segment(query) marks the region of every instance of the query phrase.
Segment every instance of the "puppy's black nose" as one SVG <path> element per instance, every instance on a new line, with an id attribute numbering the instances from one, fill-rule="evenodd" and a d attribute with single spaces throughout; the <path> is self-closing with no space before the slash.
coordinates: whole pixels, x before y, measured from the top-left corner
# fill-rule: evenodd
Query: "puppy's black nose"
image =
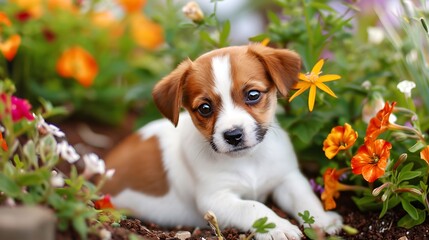
<path id="1" fill-rule="evenodd" d="M 224 132 L 224 138 L 228 144 L 235 146 L 236 146 L 242 141 L 243 135 L 243 129 L 239 128 L 235 128 L 235 129 L 227 131 Z"/>

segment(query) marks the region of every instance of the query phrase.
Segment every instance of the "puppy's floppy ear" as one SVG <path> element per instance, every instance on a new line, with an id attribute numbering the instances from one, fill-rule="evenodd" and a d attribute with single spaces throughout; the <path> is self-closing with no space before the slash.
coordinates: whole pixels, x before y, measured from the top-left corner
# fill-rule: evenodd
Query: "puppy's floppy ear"
<path id="1" fill-rule="evenodd" d="M 275 49 L 258 44 L 249 45 L 248 53 L 253 55 L 262 63 L 268 74 L 277 87 L 278 91 L 284 96 L 286 96 L 288 92 L 294 84 L 298 81 L 298 77 L 301 67 L 301 60 L 298 54 L 292 51 L 285 49 Z"/>
<path id="2" fill-rule="evenodd" d="M 167 118 L 176 126 L 177 126 L 179 118 L 179 114 L 182 103 L 182 94 L 183 96 L 182 88 L 184 83 L 191 68 L 192 63 L 189 59 L 182 62 L 178 67 L 156 84 L 152 92 L 153 99 L 156 105 L 162 114 Z"/>

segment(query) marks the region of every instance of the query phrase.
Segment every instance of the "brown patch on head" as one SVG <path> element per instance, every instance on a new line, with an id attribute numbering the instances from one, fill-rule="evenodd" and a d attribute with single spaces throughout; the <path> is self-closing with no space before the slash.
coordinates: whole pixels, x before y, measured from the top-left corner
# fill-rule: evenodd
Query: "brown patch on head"
<path id="1" fill-rule="evenodd" d="M 157 196 L 161 196 L 167 193 L 169 189 L 167 175 L 163 165 L 161 152 L 158 139 L 154 136 L 143 140 L 141 136 L 137 134 L 133 134 L 124 140 L 122 143 L 112 150 L 106 158 L 106 169 L 116 169 L 112 179 L 107 181 L 103 188 L 103 192 L 115 195 L 128 188 L 137 191 L 143 192 L 149 195 Z"/>

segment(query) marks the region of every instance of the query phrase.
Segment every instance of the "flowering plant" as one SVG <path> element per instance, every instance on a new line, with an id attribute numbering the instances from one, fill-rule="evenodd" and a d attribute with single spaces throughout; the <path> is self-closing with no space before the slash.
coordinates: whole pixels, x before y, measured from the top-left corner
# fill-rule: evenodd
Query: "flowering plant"
<path id="1" fill-rule="evenodd" d="M 113 212 L 107 216 L 114 216 L 113 219 L 105 219 L 107 208 L 114 208 L 105 198 L 101 198 L 99 191 L 105 179 L 109 178 L 114 174 L 114 170 L 106 170 L 103 160 L 92 154 L 81 156 L 66 141 L 64 133 L 54 125 L 45 122 L 44 117 L 52 114 L 56 110 L 46 103 L 43 109 L 32 112 L 31 106 L 28 101 L 14 96 L 14 85 L 9 81 L 0 81 L 0 201 L 0 205 L 6 205 L 13 207 L 20 205 L 42 205 L 53 210 L 57 217 L 59 231 L 71 228 L 78 232 L 83 240 L 90 233 L 97 235 L 101 232 L 97 230 L 102 224 L 95 224 L 102 219 L 109 221 L 119 220 L 120 214 Z M 95 175 L 102 175 L 101 180 L 95 185 L 88 180 Z M 85 164 L 84 170 L 79 169 L 75 163 L 81 159 Z"/>
<path id="2" fill-rule="evenodd" d="M 140 110 L 144 107 L 146 112 L 151 112 L 150 88 L 186 57 L 194 57 L 210 49 L 228 45 L 229 22 L 220 23 L 214 14 L 206 17 L 196 3 L 183 7 L 170 1 L 121 0 L 107 1 L 36 0 L 13 0 L 0 3 L 0 78 L 8 78 L 13 80 L 17 89 L 16 95 L 27 98 L 32 105 L 38 105 L 40 96 L 57 106 L 63 106 L 73 115 L 89 118 L 108 123 L 119 123 L 130 108 Z M 198 36 L 189 42 L 190 35 Z M 219 37 L 215 37 L 215 32 L 219 32 Z"/>
<path id="3" fill-rule="evenodd" d="M 360 210 L 369 210 L 377 207 L 381 209 L 380 218 L 390 209 L 400 204 L 407 214 L 397 222 L 399 226 L 409 228 L 424 222 L 429 211 L 428 188 L 427 182 L 429 174 L 429 164 L 427 152 L 428 146 L 424 137 L 419 129 L 417 116 L 407 109 L 397 107 L 395 102 L 390 104 L 386 102 L 385 106 L 369 121 L 363 143 L 353 155 L 352 150 L 358 135 L 349 124 L 333 128 L 324 142 L 323 149 L 327 158 L 332 159 L 337 156 L 343 161 L 337 163 L 335 168 L 328 167 L 325 171 L 323 178 L 325 188 L 321 196 L 326 210 L 336 208 L 335 198 L 339 198 L 339 191 L 354 190 L 363 192 L 360 197 L 353 197 Z M 391 117 L 393 112 L 411 117 L 410 121 L 403 125 L 393 123 Z M 345 175 L 351 181 L 357 185 L 346 185 L 341 182 L 340 177 Z M 363 187 L 360 180 L 356 175 L 362 175 L 363 179 L 368 182 L 367 187 Z M 398 153 L 392 152 L 392 148 L 398 148 Z M 407 148 L 407 144 L 415 143 Z M 347 175 L 351 171 L 354 175 Z M 348 181 L 343 177 L 342 181 Z M 397 86 L 401 87 L 402 83 Z"/>

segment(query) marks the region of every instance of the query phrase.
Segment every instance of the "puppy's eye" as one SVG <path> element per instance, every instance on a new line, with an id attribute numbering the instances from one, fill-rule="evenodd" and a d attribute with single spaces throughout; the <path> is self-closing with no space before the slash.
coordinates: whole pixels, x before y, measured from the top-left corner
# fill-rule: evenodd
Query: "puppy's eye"
<path id="1" fill-rule="evenodd" d="M 209 103 L 204 103 L 198 106 L 198 111 L 201 116 L 205 117 L 209 117 L 212 113 L 212 108 Z"/>
<path id="2" fill-rule="evenodd" d="M 247 92 L 247 95 L 245 100 L 246 104 L 252 105 L 258 103 L 260 100 L 262 95 L 260 91 L 256 90 L 251 90 Z"/>

